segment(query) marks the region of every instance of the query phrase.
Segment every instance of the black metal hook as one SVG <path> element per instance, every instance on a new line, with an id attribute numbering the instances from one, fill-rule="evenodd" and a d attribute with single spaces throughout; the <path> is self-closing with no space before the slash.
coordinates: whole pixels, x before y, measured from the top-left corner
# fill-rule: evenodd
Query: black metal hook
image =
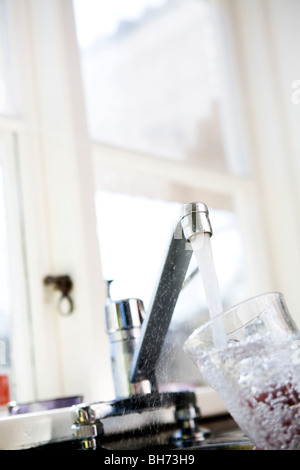
<path id="1" fill-rule="evenodd" d="M 73 312 L 74 308 L 74 304 L 72 299 L 70 293 L 73 287 L 73 282 L 69 275 L 55 276 L 48 275 L 44 279 L 44 285 L 52 285 L 54 289 L 59 290 L 62 294 L 58 302 L 58 309 L 61 315 L 69 315 Z M 67 309 L 65 310 L 62 308 L 67 300 Z"/>

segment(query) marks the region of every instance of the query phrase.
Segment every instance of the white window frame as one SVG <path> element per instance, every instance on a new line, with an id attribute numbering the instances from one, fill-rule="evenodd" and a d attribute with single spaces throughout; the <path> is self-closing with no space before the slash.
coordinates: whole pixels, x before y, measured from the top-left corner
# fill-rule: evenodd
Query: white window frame
<path id="1" fill-rule="evenodd" d="M 33 335 L 31 346 L 33 350 L 36 381 L 36 390 L 32 399 L 43 399 L 76 394 L 82 394 L 86 400 L 110 399 L 113 395 L 108 339 L 105 330 L 103 308 L 106 296 L 105 286 L 102 281 L 94 204 L 93 178 L 88 140 L 85 126 L 79 64 L 71 1 L 50 0 L 13 0 L 8 2 L 10 27 L 17 36 L 14 44 L 15 72 L 19 77 L 20 115 L 16 117 L 0 117 L 0 127 L 16 134 L 22 192 L 29 297 Z M 69 274 L 74 281 L 73 297 L 75 308 L 74 314 L 64 317 L 59 314 L 57 307 L 58 297 L 43 286 L 43 278 L 47 275 Z"/>
<path id="2" fill-rule="evenodd" d="M 260 221 L 259 202 L 255 183 L 251 178 L 241 177 L 209 170 L 168 160 L 159 160 L 155 157 L 143 154 L 105 146 L 94 143 L 92 152 L 95 169 L 96 188 L 101 190 L 101 174 L 104 169 L 114 172 L 121 177 L 124 172 L 130 172 L 132 180 L 159 180 L 166 183 L 176 183 L 199 194 L 205 198 L 204 202 L 209 206 L 221 209 L 225 207 L 219 202 L 223 197 L 231 200 L 232 208 L 238 217 L 246 252 L 246 269 L 249 281 L 250 292 L 256 293 L 263 284 L 267 290 L 271 287 L 270 273 L 266 267 L 268 265 L 263 244 L 263 229 Z M 261 261 L 262 269 L 257 273 L 257 260 L 252 255 L 254 249 Z"/>
<path id="3" fill-rule="evenodd" d="M 255 156 L 253 173 L 248 177 L 223 174 L 175 162 L 90 142 L 86 126 L 83 93 L 71 0 L 9 0 L 13 31 L 18 31 L 19 41 L 15 51 L 19 68 L 21 107 L 21 116 L 11 118 L 0 116 L 0 127 L 16 135 L 22 189 L 29 292 L 33 335 L 32 345 L 35 359 L 36 389 L 35 398 L 40 399 L 83 392 L 86 401 L 109 399 L 113 394 L 108 339 L 105 330 L 103 310 L 106 294 L 101 272 L 94 201 L 94 192 L 98 187 L 97 172 L 107 168 L 120 174 L 128 170 L 135 177 L 159 178 L 167 182 L 177 182 L 188 187 L 198 188 L 200 194 L 211 192 L 230 195 L 235 210 L 238 215 L 245 246 L 247 267 L 253 295 L 264 290 L 278 289 L 284 292 L 293 312 L 299 304 L 296 280 L 291 284 L 285 270 L 291 271 L 295 280 L 300 278 L 299 258 L 292 256 L 299 247 L 299 223 L 298 208 L 294 202 L 291 178 L 284 170 L 285 153 L 279 148 L 270 147 L 270 139 L 255 125 L 261 111 L 268 117 L 268 109 L 263 108 L 264 89 L 255 80 L 254 73 L 249 73 L 254 53 L 263 58 L 267 51 L 258 43 L 250 51 L 242 40 L 243 52 L 237 52 L 235 45 L 240 43 L 243 28 L 236 31 L 231 46 L 236 55 L 231 58 L 234 70 L 244 78 L 236 83 L 243 83 L 247 89 L 241 91 L 239 98 L 243 111 L 247 96 L 258 93 L 259 109 L 242 114 L 242 122 L 247 130 L 244 135 L 255 147 L 249 145 L 248 152 Z M 45 291 L 42 281 L 47 274 L 61 274 L 67 272 L 73 277 L 76 312 L 68 317 L 60 316 L 51 293 Z M 220 2 L 218 7 L 229 23 L 238 15 L 240 25 L 247 25 L 249 8 L 254 22 L 258 22 L 260 32 L 264 31 L 261 9 L 255 12 L 254 1 L 248 2 L 247 9 L 239 8 L 238 2 Z M 290 237 L 286 252 L 282 253 L 283 230 L 278 228 L 278 210 L 284 227 L 288 226 Z M 285 142 L 281 126 L 284 115 L 273 120 L 279 142 Z M 283 98 L 269 88 L 270 98 L 279 106 Z M 272 82 L 272 72 L 266 63 L 266 77 Z M 242 55 L 245 61 L 241 68 L 234 61 Z M 282 170 L 279 175 L 274 169 L 274 158 Z M 277 196 L 277 187 L 281 187 L 281 196 Z"/>

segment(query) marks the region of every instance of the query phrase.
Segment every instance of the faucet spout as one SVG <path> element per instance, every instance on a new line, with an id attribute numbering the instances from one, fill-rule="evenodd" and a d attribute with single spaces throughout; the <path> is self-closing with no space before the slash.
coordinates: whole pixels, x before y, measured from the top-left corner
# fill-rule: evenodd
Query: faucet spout
<path id="1" fill-rule="evenodd" d="M 139 341 L 135 349 L 131 363 L 130 376 L 130 382 L 137 382 L 143 380 L 150 380 L 153 392 L 156 388 L 156 382 L 155 375 L 156 367 L 175 307 L 183 284 L 193 251 L 189 242 L 192 237 L 199 233 L 208 233 L 212 236 L 212 230 L 209 218 L 209 212 L 207 206 L 199 201 L 183 205 L 179 219 L 173 231 L 162 269 L 149 306 L 142 324 Z"/>

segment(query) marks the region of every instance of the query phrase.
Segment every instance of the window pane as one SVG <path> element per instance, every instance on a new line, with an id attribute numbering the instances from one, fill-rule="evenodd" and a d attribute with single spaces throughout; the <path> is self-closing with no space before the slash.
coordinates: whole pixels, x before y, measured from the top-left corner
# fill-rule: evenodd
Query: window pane
<path id="1" fill-rule="evenodd" d="M 0 366 L 0 406 L 5 404 L 8 400 L 29 401 L 34 398 L 34 370 L 31 352 L 31 346 L 32 342 L 29 316 L 27 282 L 27 272 L 25 268 L 25 247 L 21 217 L 20 186 L 17 169 L 16 158 L 16 141 L 10 132 L 0 132 L 0 261 Z M 9 391 L 6 386 L 8 379 L 9 385 Z"/>
<path id="2" fill-rule="evenodd" d="M 228 136 L 224 126 L 222 95 L 224 80 L 221 64 L 222 51 L 219 45 L 214 12 L 209 2 L 198 0 L 136 0 L 128 1 L 74 0 L 88 123 L 91 138 L 97 141 L 162 157 L 199 165 L 222 171 L 233 171 L 232 150 L 228 150 Z M 243 163 L 239 162 L 237 171 L 242 172 Z M 239 160 L 242 153 L 239 148 Z"/>
<path id="3" fill-rule="evenodd" d="M 14 80 L 12 72 L 12 59 L 10 38 L 8 20 L 8 0 L 0 0 L 0 114 L 12 114 L 15 112 L 14 95 Z"/>
<path id="4" fill-rule="evenodd" d="M 4 203 L 3 180 L 3 174 L 1 166 L 0 169 L 0 257 L 1 261 L 0 266 L 0 283 L 1 287 L 0 294 L 0 314 L 1 318 L 0 327 L 0 339 L 8 338 L 10 329 L 9 324 L 9 286 L 8 253 L 8 243 L 6 229 L 6 216 Z"/>
<path id="5" fill-rule="evenodd" d="M 181 202 L 168 202 L 162 200 L 98 190 L 96 200 L 99 238 L 104 279 L 111 280 L 111 297 L 115 300 L 133 297 L 142 299 L 147 309 L 170 238 L 172 228 L 181 207 Z M 195 367 L 182 351 L 183 343 L 190 333 L 203 322 L 207 315 L 207 306 L 200 277 L 197 273 L 181 292 L 172 320 L 159 367 L 159 383 L 181 382 L 186 381 L 190 383 L 198 380 L 199 374 Z M 215 266 L 219 281 L 223 305 L 226 308 L 246 298 L 248 294 L 248 285 L 245 270 L 244 253 L 237 218 L 232 210 L 223 210 L 210 208 L 210 217 L 214 234 L 211 240 Z M 187 275 L 191 275 L 196 270 L 196 263 L 193 256 Z"/>
<path id="6" fill-rule="evenodd" d="M 9 280 L 10 276 L 9 269 L 8 249 L 7 224 L 4 195 L 4 182 L 2 166 L 0 166 L 0 257 L 1 261 L 0 266 L 0 283 L 1 287 L 0 292 L 0 406 L 4 405 L 10 398 L 10 391 L 7 387 L 7 380 L 9 383 L 10 388 L 10 374 L 11 370 L 10 349 L 11 324 L 10 305 L 10 284 Z M 1 145 L 0 143 L 0 158 L 1 156 Z"/>

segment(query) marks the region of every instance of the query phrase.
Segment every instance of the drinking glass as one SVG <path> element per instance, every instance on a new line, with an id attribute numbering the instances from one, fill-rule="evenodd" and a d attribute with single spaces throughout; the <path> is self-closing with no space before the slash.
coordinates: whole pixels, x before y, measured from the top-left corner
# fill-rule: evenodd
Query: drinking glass
<path id="1" fill-rule="evenodd" d="M 185 342 L 184 350 L 197 364 L 206 382 L 215 389 L 222 399 L 229 412 L 257 449 L 300 449 L 300 334 L 287 308 L 283 295 L 273 291 L 247 300 L 229 309 L 197 329 Z M 227 341 L 219 344 L 215 333 L 221 329 Z"/>

